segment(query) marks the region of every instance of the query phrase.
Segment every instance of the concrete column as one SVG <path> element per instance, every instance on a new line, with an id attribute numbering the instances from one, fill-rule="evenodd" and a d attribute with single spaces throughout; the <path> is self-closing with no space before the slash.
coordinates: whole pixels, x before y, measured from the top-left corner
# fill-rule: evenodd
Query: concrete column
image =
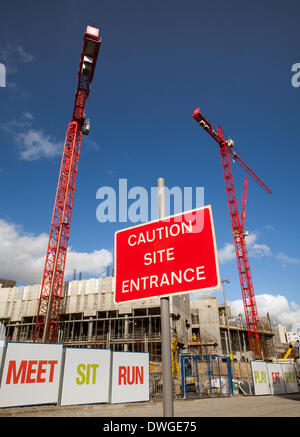
<path id="1" fill-rule="evenodd" d="M 17 326 L 14 327 L 12 338 L 12 342 L 18 341 L 17 340 L 19 328 L 19 322 L 16 322 Z"/>
<path id="2" fill-rule="evenodd" d="M 129 325 L 129 321 L 127 313 L 125 316 L 124 334 L 125 341 L 126 341 L 124 345 L 124 351 L 128 351 L 128 341 Z"/>
<path id="3" fill-rule="evenodd" d="M 90 321 L 88 323 L 88 343 L 89 343 L 92 341 L 93 327 L 93 317 L 90 317 L 89 319 Z M 91 345 L 92 344 L 88 344 L 88 348 L 91 348 Z"/>

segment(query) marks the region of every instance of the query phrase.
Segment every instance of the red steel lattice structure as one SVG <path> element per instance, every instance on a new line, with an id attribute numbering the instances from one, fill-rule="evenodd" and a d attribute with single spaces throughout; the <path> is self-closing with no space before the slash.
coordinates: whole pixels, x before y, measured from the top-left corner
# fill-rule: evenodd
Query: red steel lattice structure
<path id="1" fill-rule="evenodd" d="M 78 74 L 78 81 L 72 118 L 67 130 L 62 157 L 54 206 L 42 283 L 33 340 L 54 343 L 56 339 L 57 326 L 67 251 L 76 181 L 81 146 L 82 134 L 89 134 L 89 120 L 85 118 L 85 106 L 86 100 L 89 95 L 89 86 L 93 79 L 96 64 L 101 42 L 99 38 L 99 29 L 87 25 L 84 38 Z"/>
<path id="2" fill-rule="evenodd" d="M 237 154 L 234 150 L 234 144 L 231 139 L 227 140 L 224 139 L 221 127 L 218 127 L 218 132 L 215 132 L 211 125 L 201 113 L 198 107 L 192 115 L 195 120 L 219 145 L 226 190 L 231 222 L 237 262 L 242 294 L 244 308 L 250 347 L 256 358 L 260 359 L 262 355 L 261 347 L 258 330 L 258 316 L 254 290 L 245 238 L 244 224 L 247 193 L 247 177 L 245 180 L 243 192 L 242 209 L 240 219 L 230 163 L 230 156 L 241 165 L 244 170 L 269 194 L 271 191 Z"/>

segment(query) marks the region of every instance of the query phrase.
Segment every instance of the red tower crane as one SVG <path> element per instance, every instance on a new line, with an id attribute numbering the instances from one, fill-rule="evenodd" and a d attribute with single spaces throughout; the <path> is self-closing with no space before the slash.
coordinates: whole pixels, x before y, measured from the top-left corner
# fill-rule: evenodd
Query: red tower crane
<path id="1" fill-rule="evenodd" d="M 90 122 L 85 116 L 85 104 L 89 94 L 89 86 L 93 79 L 96 64 L 101 42 L 99 38 L 99 29 L 87 25 L 84 37 L 78 73 L 78 81 L 72 118 L 67 130 L 58 181 L 55 201 L 43 275 L 33 341 L 39 341 L 55 343 L 57 326 L 65 266 L 71 219 L 77 172 L 81 146 L 82 134 L 88 135 L 90 127 Z"/>
<path id="2" fill-rule="evenodd" d="M 233 179 L 229 157 L 231 156 L 235 162 L 238 162 L 241 166 L 269 195 L 272 192 L 238 155 L 234 149 L 235 147 L 232 139 L 225 140 L 220 125 L 216 133 L 211 124 L 201 113 L 198 107 L 192 115 L 195 120 L 219 145 L 229 209 L 236 255 L 244 308 L 250 347 L 255 357 L 259 359 L 262 357 L 260 340 L 258 330 L 258 316 L 254 290 L 250 268 L 246 244 L 244 227 L 247 191 L 247 177 L 245 180 L 243 191 L 241 218 L 239 214 Z"/>

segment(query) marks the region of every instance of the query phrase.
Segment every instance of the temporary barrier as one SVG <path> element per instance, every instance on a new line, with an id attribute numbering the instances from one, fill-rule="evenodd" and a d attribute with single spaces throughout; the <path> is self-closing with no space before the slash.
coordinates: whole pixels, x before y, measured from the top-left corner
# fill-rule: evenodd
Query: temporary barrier
<path id="1" fill-rule="evenodd" d="M 290 363 L 284 364 L 282 362 L 281 367 L 282 365 L 282 370 L 284 381 L 286 392 L 287 393 L 295 393 L 299 391 L 298 386 L 296 375 L 295 367 L 294 364 Z"/>
<path id="2" fill-rule="evenodd" d="M 145 401 L 149 400 L 149 353 L 121 352 L 113 352 L 112 357 L 112 370 L 111 393 L 111 403 L 119 403 L 130 402 Z"/>
<path id="3" fill-rule="evenodd" d="M 0 340 L 0 370 L 1 368 L 2 360 L 3 356 L 3 352 L 4 352 L 6 346 L 6 342 L 4 340 Z"/>
<path id="4" fill-rule="evenodd" d="M 93 403 L 101 403 L 108 402 L 109 397 L 110 379 L 111 350 L 76 348 L 66 348 L 65 353 L 63 382 L 60 401 L 60 405 L 86 404 Z"/>
<path id="5" fill-rule="evenodd" d="M 28 405 L 51 404 L 67 405 L 111 402 L 113 403 L 149 401 L 149 354 L 132 352 L 114 352 L 102 349 L 64 348 L 62 344 L 14 343 L 8 343 L 2 362 L 2 372 L 0 388 L 0 407 L 24 406 Z M 1 371 L 1 359 L 3 351 L 0 343 L 0 373 Z"/>
<path id="6" fill-rule="evenodd" d="M 6 342 L 4 340 L 0 340 L 0 384 L 1 382 L 1 376 L 4 363 L 4 354 L 6 346 Z"/>
<path id="7" fill-rule="evenodd" d="M 251 361 L 252 374 L 254 387 L 254 391 L 255 395 L 270 395 L 271 391 L 269 381 L 268 371 L 266 362 L 258 361 Z"/>
<path id="8" fill-rule="evenodd" d="M 282 370 L 281 364 L 277 363 L 267 363 L 267 367 L 268 371 L 269 379 L 271 394 L 274 395 L 282 394 L 286 393 L 285 387 Z"/>
<path id="9" fill-rule="evenodd" d="M 231 361 L 231 365 L 232 373 L 233 380 L 234 394 L 252 395 L 254 393 L 253 384 L 253 380 L 251 366 L 250 362 L 236 361 Z"/>
<path id="10" fill-rule="evenodd" d="M 299 391 L 297 381 L 295 367 L 293 363 L 268 363 L 260 361 L 251 361 L 252 372 L 255 395 L 275 395 L 289 393 L 296 393 Z"/>
<path id="11" fill-rule="evenodd" d="M 63 346 L 58 344 L 9 343 L 8 342 L 1 382 L 0 397 L 0 407 L 18 406 L 29 405 L 57 403 L 59 388 Z"/>
<path id="12" fill-rule="evenodd" d="M 203 356 L 197 355 L 185 355 L 181 355 L 181 367 L 182 389 L 182 397 L 184 398 L 210 396 L 217 396 L 232 395 L 233 393 L 232 377 L 231 373 L 230 358 L 214 355 L 207 355 Z"/>

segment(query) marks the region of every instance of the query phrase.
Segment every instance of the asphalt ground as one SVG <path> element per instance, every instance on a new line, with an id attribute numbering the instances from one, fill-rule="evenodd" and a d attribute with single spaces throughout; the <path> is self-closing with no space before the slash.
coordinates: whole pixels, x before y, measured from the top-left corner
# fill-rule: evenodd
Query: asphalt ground
<path id="1" fill-rule="evenodd" d="M 300 417 L 300 393 L 292 394 L 273 396 L 238 396 L 222 398 L 188 399 L 190 400 L 174 400 L 174 418 L 187 417 L 204 417 L 208 418 L 223 417 Z M 26 407 L 0 408 L 0 418 L 9 417 L 13 418 L 22 417 L 100 417 L 104 418 L 115 417 L 138 417 L 142 418 L 157 417 L 163 417 L 163 402 L 160 400 L 140 403 L 120 404 L 100 404 L 68 406 L 47 405 Z"/>

